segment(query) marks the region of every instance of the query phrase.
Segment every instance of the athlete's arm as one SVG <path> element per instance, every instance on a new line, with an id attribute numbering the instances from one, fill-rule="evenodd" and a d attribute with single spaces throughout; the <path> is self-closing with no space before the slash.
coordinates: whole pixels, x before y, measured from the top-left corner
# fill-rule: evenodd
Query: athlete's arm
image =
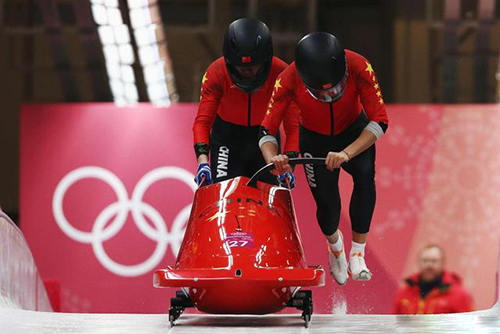
<path id="1" fill-rule="evenodd" d="M 326 165 L 329 170 L 332 170 L 336 168 L 340 168 L 341 164 L 348 161 L 367 149 L 375 143 L 377 139 L 375 135 L 372 132 L 365 129 L 363 130 L 358 138 L 340 152 L 328 152 L 326 160 Z"/>
<path id="2" fill-rule="evenodd" d="M 282 121 L 285 119 L 285 133 L 287 137 L 287 143 L 285 146 L 285 151 L 294 151 L 298 146 L 298 109 L 292 104 L 293 96 L 293 82 L 290 83 L 289 68 L 279 75 L 276 81 L 266 114 L 260 128 L 259 137 L 259 143 L 263 156 L 267 163 L 275 163 L 276 169 L 272 173 L 277 175 L 292 171 L 291 167 L 288 163 L 288 156 L 284 155 L 278 155 L 278 142 L 276 138 L 277 132 Z M 295 140 L 297 144 L 293 144 Z"/>
<path id="3" fill-rule="evenodd" d="M 370 121 L 357 139 L 340 152 L 329 152 L 326 159 L 326 164 L 328 169 L 340 168 L 341 164 L 348 161 L 363 152 L 375 143 L 385 132 L 388 126 L 388 120 L 382 95 L 378 81 L 371 65 L 364 57 L 358 56 L 351 58 L 353 62 L 351 68 L 362 105 Z"/>
<path id="4" fill-rule="evenodd" d="M 380 86 L 377 78 L 371 64 L 363 57 L 358 55 L 354 60 L 354 63 L 352 67 L 358 93 L 359 93 L 361 103 L 370 121 L 365 129 L 373 133 L 377 140 L 387 131 L 388 125 L 388 119 Z"/>
<path id="5" fill-rule="evenodd" d="M 193 125 L 194 147 L 198 164 L 204 163 L 208 163 L 209 147 L 210 142 L 209 141 L 210 132 L 217 114 L 219 103 L 223 93 L 220 78 L 217 74 L 213 63 L 207 70 L 203 77 L 199 107 L 198 112 Z"/>

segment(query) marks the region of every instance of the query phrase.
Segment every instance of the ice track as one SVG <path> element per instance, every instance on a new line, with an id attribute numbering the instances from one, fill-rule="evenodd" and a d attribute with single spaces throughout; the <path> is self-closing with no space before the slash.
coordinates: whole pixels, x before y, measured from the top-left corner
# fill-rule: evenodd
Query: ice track
<path id="1" fill-rule="evenodd" d="M 317 333 L 427 333 L 500 333 L 500 311 L 498 306 L 489 310 L 474 312 L 466 314 L 402 316 L 386 315 L 314 315 L 310 327 L 306 329 L 299 315 L 243 316 L 182 315 L 174 327 L 170 327 L 167 316 L 159 314 L 154 315 L 134 314 L 82 314 L 39 312 L 4 308 L 0 310 L 0 333 L 24 334 L 37 333 L 192 333 L 256 333 Z"/>

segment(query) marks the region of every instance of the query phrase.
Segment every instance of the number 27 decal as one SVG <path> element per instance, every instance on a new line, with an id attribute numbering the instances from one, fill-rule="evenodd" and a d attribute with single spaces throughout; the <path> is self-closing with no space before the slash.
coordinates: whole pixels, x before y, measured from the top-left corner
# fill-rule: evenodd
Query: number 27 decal
<path id="1" fill-rule="evenodd" d="M 230 248 L 233 247 L 245 247 L 248 243 L 250 241 L 240 240 L 232 240 L 227 242 Z"/>

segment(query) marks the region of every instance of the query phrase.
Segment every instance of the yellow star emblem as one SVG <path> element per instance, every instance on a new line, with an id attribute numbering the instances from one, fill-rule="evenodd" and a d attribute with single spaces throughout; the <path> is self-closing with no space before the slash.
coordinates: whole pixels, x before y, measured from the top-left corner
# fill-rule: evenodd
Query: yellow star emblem
<path id="1" fill-rule="evenodd" d="M 277 92 L 279 88 L 282 88 L 281 84 L 280 81 L 281 83 L 281 78 L 280 78 L 276 80 L 274 87 Z"/>
<path id="2" fill-rule="evenodd" d="M 381 91 L 377 91 L 376 95 L 381 98 Z"/>
<path id="3" fill-rule="evenodd" d="M 377 82 L 374 86 L 374 87 L 377 91 L 379 89 L 379 85 Z"/>
<path id="4" fill-rule="evenodd" d="M 380 98 L 378 102 L 381 104 L 385 103 L 384 102 L 382 98 Z"/>
<path id="5" fill-rule="evenodd" d="M 270 110 L 267 110 L 266 113 L 266 115 L 270 115 L 271 114 Z"/>
<path id="6" fill-rule="evenodd" d="M 206 71 L 205 74 L 203 76 L 202 81 L 202 85 L 208 80 Z"/>
<path id="7" fill-rule="evenodd" d="M 223 217 L 228 213 L 231 211 L 223 212 L 217 211 L 219 212 L 217 212 L 212 216 L 207 219 L 208 222 L 212 222 L 212 221 L 221 217 Z"/>
<path id="8" fill-rule="evenodd" d="M 371 64 L 369 62 L 365 62 L 367 66 L 365 70 L 365 71 L 369 72 L 370 77 L 372 75 L 374 71 Z"/>

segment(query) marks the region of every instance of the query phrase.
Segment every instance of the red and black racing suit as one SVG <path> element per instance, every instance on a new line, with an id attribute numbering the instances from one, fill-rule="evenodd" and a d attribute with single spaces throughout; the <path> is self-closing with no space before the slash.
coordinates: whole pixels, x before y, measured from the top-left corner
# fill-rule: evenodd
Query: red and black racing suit
<path id="1" fill-rule="evenodd" d="M 194 141 L 195 147 L 209 147 L 210 153 L 210 164 L 212 171 L 212 179 L 216 182 L 242 175 L 249 177 L 265 164 L 258 145 L 258 132 L 271 96 L 277 77 L 288 65 L 277 57 L 273 57 L 271 68 L 267 79 L 262 87 L 254 93 L 248 93 L 236 87 L 227 71 L 224 58 L 220 57 L 209 66 L 202 80 L 201 97 L 198 112 L 193 127 Z M 269 173 L 262 180 L 269 183 L 276 184 L 276 177 Z M 298 137 L 298 130 L 288 129 L 292 136 Z M 284 126 L 288 127 L 289 121 L 285 117 Z"/>
<path id="2" fill-rule="evenodd" d="M 296 123 L 292 128 L 300 127 L 300 143 L 288 141 L 297 141 L 296 136 L 287 137 L 287 145 L 291 150 L 299 145 L 302 157 L 326 157 L 329 151 L 339 152 L 356 140 L 371 120 L 376 123 L 382 134 L 387 128 L 388 120 L 380 88 L 370 63 L 362 56 L 346 49 L 347 71 L 347 87 L 342 97 L 334 103 L 320 102 L 310 95 L 300 78 L 294 62 L 278 76 L 275 90 L 262 125 L 265 132 L 275 135 L 282 119 L 292 112 L 300 113 L 294 117 Z M 353 232 L 368 233 L 375 205 L 376 194 L 375 183 L 375 145 L 373 145 L 341 166 L 352 176 L 354 184 L 349 210 Z M 324 235 L 332 235 L 337 230 L 340 218 L 341 204 L 338 185 L 340 169 L 336 169 L 332 172 L 319 165 L 305 165 L 305 171 L 309 186 L 317 205 L 317 219 Z M 300 111 L 293 109 L 288 110 L 288 104 L 295 102 Z"/>

